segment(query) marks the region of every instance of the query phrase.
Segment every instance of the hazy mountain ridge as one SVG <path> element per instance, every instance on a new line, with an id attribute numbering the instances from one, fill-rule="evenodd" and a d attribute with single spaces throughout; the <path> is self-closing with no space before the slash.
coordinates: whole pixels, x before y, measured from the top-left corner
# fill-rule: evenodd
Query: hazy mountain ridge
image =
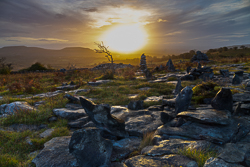
<path id="1" fill-rule="evenodd" d="M 76 64 L 77 67 L 89 67 L 91 64 L 106 60 L 106 59 L 103 55 L 95 53 L 94 51 L 88 48 L 76 47 L 69 47 L 58 50 L 46 49 L 37 47 L 15 46 L 9 46 L 1 48 L 0 49 L 0 57 L 6 57 L 6 62 L 14 63 L 13 64 L 14 70 L 16 70 L 29 67 L 32 64 L 36 62 L 41 62 L 41 63 L 46 65 L 50 64 L 52 67 L 56 68 L 60 68 L 64 67 L 64 68 L 70 64 Z"/>

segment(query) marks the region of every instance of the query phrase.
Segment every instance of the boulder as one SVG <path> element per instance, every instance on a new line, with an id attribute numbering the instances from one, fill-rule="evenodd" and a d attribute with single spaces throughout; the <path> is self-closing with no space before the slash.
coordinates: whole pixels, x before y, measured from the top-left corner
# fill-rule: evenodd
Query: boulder
<path id="1" fill-rule="evenodd" d="M 183 88 L 181 85 L 181 81 L 179 78 L 175 88 L 174 93 L 176 95 L 180 93 Z"/>
<path id="2" fill-rule="evenodd" d="M 171 71 L 175 71 L 175 68 L 171 59 L 169 59 L 166 65 L 168 70 Z"/>
<path id="3" fill-rule="evenodd" d="M 227 88 L 221 88 L 219 92 L 216 95 L 212 101 L 211 104 L 214 109 L 223 110 L 227 110 L 231 112 L 232 114 L 233 112 L 233 99 L 231 90 Z"/>
<path id="4" fill-rule="evenodd" d="M 17 112 L 34 111 L 37 111 L 34 107 L 30 106 L 27 102 L 19 101 L 15 101 L 17 102 L 13 102 L 9 104 L 2 104 L 0 107 L 0 115 L 5 114 L 15 114 Z"/>
<path id="5" fill-rule="evenodd" d="M 36 167 L 53 167 L 51 166 L 60 167 L 78 167 L 77 161 L 75 157 L 71 154 L 69 152 L 69 148 L 70 136 L 66 136 L 62 137 L 56 137 L 45 143 L 44 146 L 43 150 L 31 161 L 36 164 Z"/>
<path id="6" fill-rule="evenodd" d="M 238 77 L 243 77 L 243 75 L 244 71 L 236 71 L 235 74 L 236 75 L 240 76 Z"/>
<path id="7" fill-rule="evenodd" d="M 105 167 L 109 167 L 110 165 L 110 161 L 112 150 L 112 146 L 113 146 L 111 141 L 103 138 L 101 135 L 101 130 L 96 128 L 85 128 L 87 129 L 83 129 L 75 131 L 72 136 L 69 145 L 69 152 L 73 154 L 77 160 L 79 166 L 92 166 Z"/>
<path id="8" fill-rule="evenodd" d="M 193 92 L 191 87 L 188 86 L 183 89 L 181 91 L 177 96 L 176 98 L 175 109 L 175 114 L 177 114 L 183 111 L 186 111 L 188 108 L 190 104 Z"/>
<path id="9" fill-rule="evenodd" d="M 232 84 L 235 85 L 241 84 L 241 80 L 239 76 L 236 74 L 235 74 L 232 80 Z"/>
<path id="10" fill-rule="evenodd" d="M 115 136 L 117 136 L 123 138 L 128 136 L 128 134 L 125 130 L 125 122 L 122 120 L 117 118 L 110 114 L 111 109 L 109 105 L 101 104 L 102 105 L 97 105 L 92 102 L 92 101 L 80 97 L 80 101 L 82 106 L 85 110 L 87 114 L 90 118 L 93 123 L 95 123 L 97 127 L 106 131 Z"/>

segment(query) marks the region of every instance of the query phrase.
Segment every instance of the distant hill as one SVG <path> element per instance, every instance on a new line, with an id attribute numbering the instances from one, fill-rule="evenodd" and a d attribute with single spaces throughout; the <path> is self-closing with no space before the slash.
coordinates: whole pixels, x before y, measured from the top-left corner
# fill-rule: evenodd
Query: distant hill
<path id="1" fill-rule="evenodd" d="M 46 49 L 42 48 L 35 47 L 17 46 L 10 46 L 6 47 L 0 48 L 0 57 L 6 57 L 6 62 L 11 63 L 13 64 L 14 70 L 18 70 L 24 68 L 26 68 L 30 66 L 36 62 L 39 62 L 45 65 L 50 65 L 55 68 L 65 68 L 70 64 L 75 64 L 77 68 L 78 67 L 89 67 L 93 64 L 95 63 L 99 63 L 105 60 L 106 60 L 104 54 L 99 54 L 88 48 L 76 47 L 70 47 L 59 50 Z"/>

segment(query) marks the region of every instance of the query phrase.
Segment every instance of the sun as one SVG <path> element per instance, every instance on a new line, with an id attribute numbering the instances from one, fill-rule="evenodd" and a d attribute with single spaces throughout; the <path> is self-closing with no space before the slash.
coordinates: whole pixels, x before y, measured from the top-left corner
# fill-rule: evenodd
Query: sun
<path id="1" fill-rule="evenodd" d="M 141 25 L 135 24 L 131 24 L 129 25 L 123 25 L 117 26 L 107 31 L 103 36 L 101 40 L 108 46 L 110 47 L 108 48 L 114 51 L 126 53 L 130 53 L 140 49 L 147 43 L 147 34 L 143 27 Z"/>

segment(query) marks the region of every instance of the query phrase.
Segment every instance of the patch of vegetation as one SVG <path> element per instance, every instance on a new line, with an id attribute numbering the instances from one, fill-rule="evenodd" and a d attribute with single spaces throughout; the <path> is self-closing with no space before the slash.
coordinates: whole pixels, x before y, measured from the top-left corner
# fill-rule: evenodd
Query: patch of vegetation
<path id="1" fill-rule="evenodd" d="M 192 159 L 196 161 L 199 167 L 203 167 L 207 159 L 209 159 L 211 157 L 217 157 L 218 155 L 218 153 L 214 150 L 212 150 L 209 148 L 203 150 L 201 149 L 196 150 L 198 149 L 196 149 L 184 147 L 185 148 L 181 148 L 178 150 L 178 154 L 183 155 Z"/>
<path id="2" fill-rule="evenodd" d="M 151 106 L 157 105 L 161 105 L 162 103 L 162 101 L 152 101 L 148 102 L 144 102 L 143 105 L 144 108 L 147 108 Z"/>
<path id="3" fill-rule="evenodd" d="M 155 131 L 151 131 L 153 132 L 148 132 L 144 134 L 143 133 L 143 138 L 140 144 L 139 149 L 140 150 L 147 146 L 149 146 L 153 145 L 153 139 Z"/>
<path id="4" fill-rule="evenodd" d="M 216 93 L 217 94 L 219 86 L 218 84 L 212 81 L 208 81 L 206 82 L 202 82 L 202 83 L 195 86 L 192 90 L 193 90 L 193 94 L 192 101 L 193 102 L 196 104 L 202 104 L 204 99 L 207 98 L 211 98 L 215 97 Z"/>
<path id="5" fill-rule="evenodd" d="M 0 131 L 0 165 L 1 167 L 20 166 L 29 166 L 31 162 L 31 161 L 34 157 L 29 155 L 30 153 L 43 148 L 44 147 L 44 143 L 55 137 L 66 136 L 70 135 L 69 134 L 69 130 L 65 127 L 60 127 L 62 128 L 56 128 L 52 134 L 52 135 L 45 138 L 40 138 L 39 136 L 39 132 L 26 131 L 22 132 L 20 132 Z M 27 142 L 27 138 L 30 138 L 32 145 Z"/>

